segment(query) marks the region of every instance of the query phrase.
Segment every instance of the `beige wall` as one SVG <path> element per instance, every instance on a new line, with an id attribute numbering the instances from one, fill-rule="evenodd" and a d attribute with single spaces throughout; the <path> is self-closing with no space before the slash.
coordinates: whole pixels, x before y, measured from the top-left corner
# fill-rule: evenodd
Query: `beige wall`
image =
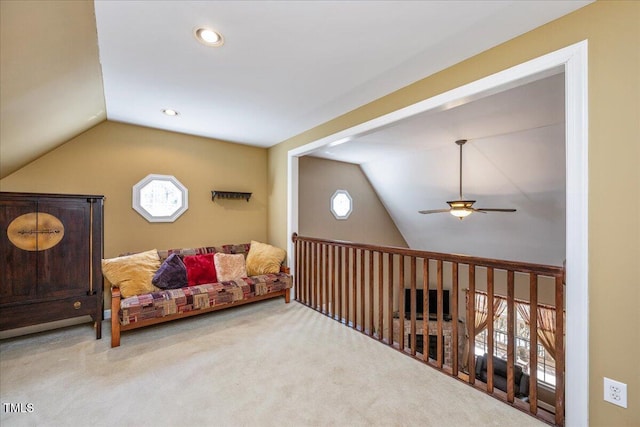
<path id="1" fill-rule="evenodd" d="M 521 63 L 588 38 L 589 74 L 589 297 L 590 303 L 589 350 L 589 417 L 592 426 L 621 426 L 640 425 L 640 339 L 640 283 L 640 177 L 638 165 L 640 158 L 640 42 L 640 1 L 598 1 L 593 4 L 469 59 L 288 140 L 269 149 L 269 239 L 282 247 L 287 243 L 287 151 L 318 139 Z M 627 382 L 629 392 L 629 409 L 619 408 L 603 401 L 603 376 Z M 619 215 L 613 207 L 619 205 L 621 199 L 625 201 L 625 215 Z"/>
<path id="2" fill-rule="evenodd" d="M 101 194 L 105 196 L 105 257 L 116 256 L 123 252 L 247 242 L 251 240 L 265 241 L 267 220 L 266 149 L 247 146 L 113 122 L 104 122 L 1 180 L 0 191 L 90 194 Z M 173 175 L 189 190 L 189 209 L 173 223 L 149 223 L 132 208 L 132 186 L 150 173 Z M 250 201 L 238 200 L 211 200 L 212 189 L 253 192 Z"/>
<path id="3" fill-rule="evenodd" d="M 316 237 L 391 246 L 409 247 L 361 169 L 358 165 L 306 156 L 299 159 L 299 227 L 298 232 L 301 236 Z M 337 189 L 347 190 L 353 200 L 353 211 L 347 220 L 337 220 L 329 210 L 330 198 Z"/>

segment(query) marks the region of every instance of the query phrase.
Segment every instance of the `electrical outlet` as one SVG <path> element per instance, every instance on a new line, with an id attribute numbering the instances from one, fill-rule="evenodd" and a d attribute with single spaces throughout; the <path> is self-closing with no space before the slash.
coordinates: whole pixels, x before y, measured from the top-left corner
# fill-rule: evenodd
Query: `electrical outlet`
<path id="1" fill-rule="evenodd" d="M 627 408 L 627 384 L 623 383 L 604 377 L 604 400 L 611 403 L 624 408 Z"/>

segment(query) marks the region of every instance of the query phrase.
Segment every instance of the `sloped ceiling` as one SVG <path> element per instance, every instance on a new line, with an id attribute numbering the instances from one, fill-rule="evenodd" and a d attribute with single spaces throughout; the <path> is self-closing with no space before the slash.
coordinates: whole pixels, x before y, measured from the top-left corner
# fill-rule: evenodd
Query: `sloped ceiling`
<path id="1" fill-rule="evenodd" d="M 258 146 L 271 146 L 364 104 L 590 3 L 586 1 L 231 1 L 28 1 L 1 1 L 1 17 L 0 178 L 8 174 L 101 121 L 107 119 Z M 215 50 L 198 44 L 192 34 L 194 26 L 209 25 L 223 33 L 226 45 Z M 178 117 L 165 117 L 160 110 L 170 107 L 181 112 Z"/>
<path id="2" fill-rule="evenodd" d="M 106 119 L 265 147 L 271 146 L 563 15 L 587 5 L 591 1 L 282 1 L 276 2 L 254 1 L 1 1 L 0 179 L 87 129 Z M 320 155 L 361 164 L 408 243 L 414 247 L 457 253 L 472 245 L 484 248 L 481 255 L 556 263 L 564 254 L 563 226 L 564 156 L 562 108 L 558 102 L 562 77 L 550 78 L 517 96 L 497 95 L 499 102 L 480 101 L 435 114 L 418 117 L 363 137 L 358 144 L 346 144 Z M 481 207 L 516 207 L 518 214 L 475 215 L 462 221 L 454 221 L 446 214 L 422 216 L 416 210 L 445 207 L 444 201 L 457 198 L 457 148 L 452 142 L 461 137 L 471 140 L 465 148 L 465 193 Z M 223 33 L 225 45 L 217 50 L 198 44 L 191 33 L 197 25 L 208 25 Z M 531 250 L 508 248 L 515 239 L 530 242 L 537 238 Z M 478 231 L 495 225 L 503 235 L 491 240 Z M 177 109 L 181 115 L 171 118 L 160 113 L 163 108 Z"/>
<path id="3" fill-rule="evenodd" d="M 409 246 L 413 248 L 448 253 L 461 253 L 492 258 L 515 260 L 561 266 L 565 256 L 565 110 L 564 73 L 559 73 L 512 89 L 441 111 L 423 113 L 333 147 L 320 148 L 313 156 L 360 164 Z M 459 199 L 459 147 L 454 143 L 458 139 L 468 139 L 463 148 L 463 198 L 477 201 L 474 207 L 518 209 L 515 213 L 475 213 L 461 221 L 446 213 L 423 215 L 418 210 L 448 208 L 446 201 Z"/>
<path id="4" fill-rule="evenodd" d="M 106 111 L 98 52 L 96 26 L 93 3 L 85 1 L 4 1 L 0 2 L 0 179 L 56 147 L 106 119 Z"/>

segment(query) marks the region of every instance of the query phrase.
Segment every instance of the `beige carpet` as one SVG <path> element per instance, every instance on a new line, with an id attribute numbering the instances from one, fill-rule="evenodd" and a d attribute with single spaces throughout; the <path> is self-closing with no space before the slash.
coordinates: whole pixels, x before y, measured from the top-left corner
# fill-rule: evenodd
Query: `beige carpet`
<path id="1" fill-rule="evenodd" d="M 27 336 L 3 340 L 0 344 L 0 422 L 4 426 L 361 426 L 540 426 L 545 424 L 449 377 L 297 303 L 286 304 L 278 299 L 222 311 L 140 330 L 122 333 L 122 347 L 111 349 L 108 322 L 104 323 L 104 339 L 97 341 L 90 326 L 83 325 Z M 33 412 L 7 412 L 6 403 L 32 404 Z"/>

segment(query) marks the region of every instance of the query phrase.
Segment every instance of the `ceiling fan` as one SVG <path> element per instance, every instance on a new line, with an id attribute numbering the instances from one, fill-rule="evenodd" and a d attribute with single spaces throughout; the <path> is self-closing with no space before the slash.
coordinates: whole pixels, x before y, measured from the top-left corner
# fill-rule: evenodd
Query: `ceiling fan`
<path id="1" fill-rule="evenodd" d="M 499 208 L 474 208 L 473 205 L 476 200 L 463 200 L 462 191 L 462 149 L 467 140 L 463 139 L 454 142 L 460 147 L 460 169 L 459 192 L 459 200 L 447 201 L 450 207 L 449 209 L 420 210 L 419 213 L 424 214 L 441 213 L 448 212 L 452 215 L 457 217 L 461 220 L 467 216 L 474 212 L 486 213 L 487 212 L 515 212 L 517 209 Z"/>

